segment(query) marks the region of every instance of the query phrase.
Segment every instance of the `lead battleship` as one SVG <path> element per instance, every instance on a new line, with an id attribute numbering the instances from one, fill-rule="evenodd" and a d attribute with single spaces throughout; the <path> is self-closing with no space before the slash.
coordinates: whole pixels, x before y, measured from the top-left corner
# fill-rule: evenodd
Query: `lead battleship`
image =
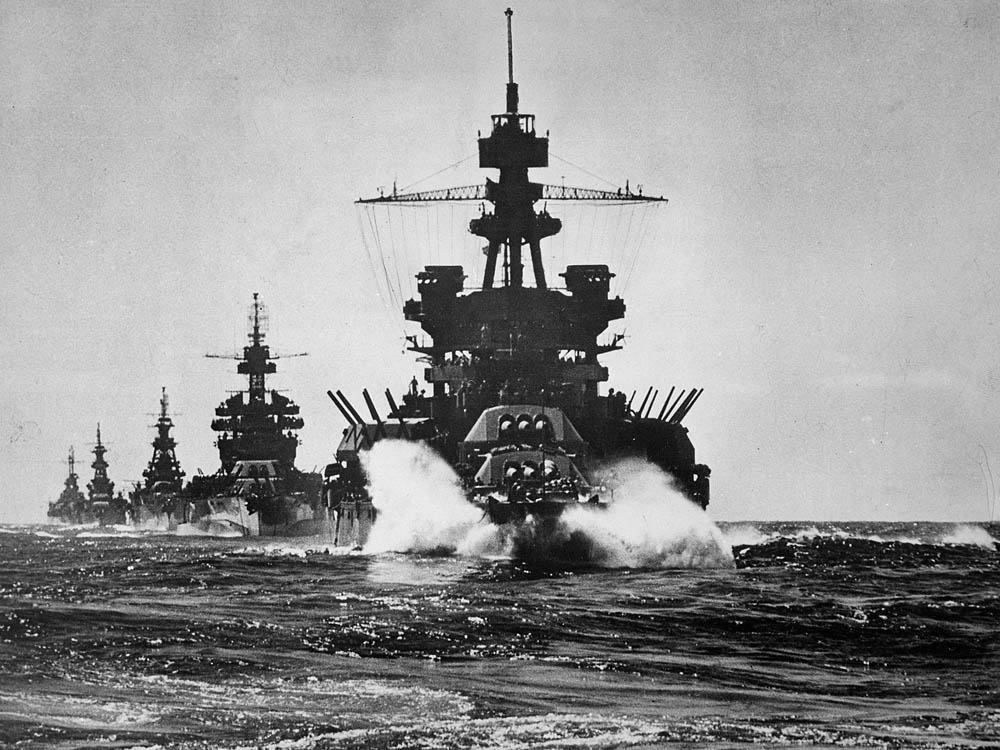
<path id="1" fill-rule="evenodd" d="M 468 231 L 485 242 L 486 267 L 477 288 L 465 289 L 468 278 L 462 265 L 427 265 L 416 276 L 418 298 L 404 302 L 404 318 L 420 325 L 431 341 L 407 337 L 410 347 L 427 365 L 423 375 L 431 391 L 428 395 L 414 379 L 399 401 L 386 389 L 384 415 L 367 389 L 361 394 L 370 418 L 365 418 L 341 390 L 327 392 L 347 423 L 334 460 L 325 469 L 324 496 L 337 521 L 361 527 L 363 538 L 374 516 L 362 455 L 383 439 L 426 442 L 455 469 L 467 498 L 494 524 L 519 524 L 529 517 L 556 520 L 570 506 L 601 511 L 613 498 L 601 481 L 600 467 L 615 459 L 637 457 L 656 465 L 671 475 L 676 489 L 703 509 L 710 503 L 709 467 L 699 462 L 683 421 L 703 391 L 672 388 L 657 411 L 654 387 L 638 402 L 637 394 L 600 390 L 610 375 L 599 357 L 621 348 L 619 336 L 601 341 L 611 322 L 625 318 L 625 301 L 609 294 L 615 273 L 604 264 L 567 265 L 559 289 L 551 284 L 543 262 L 542 242 L 562 231 L 562 221 L 547 211 L 547 203 L 564 200 L 615 203 L 665 202 L 624 188 L 612 192 L 531 182 L 528 170 L 548 166 L 549 138 L 537 134 L 534 115 L 520 112 L 518 86 L 513 77 L 511 10 L 507 9 L 508 65 L 505 112 L 493 115 L 491 132 L 478 140 L 479 168 L 498 170 L 498 177 L 477 185 L 413 193 L 396 193 L 360 200 L 359 204 L 428 204 L 439 201 L 479 201 L 481 214 L 469 222 Z M 530 265 L 532 287 L 525 282 L 525 254 Z"/>
<path id="2" fill-rule="evenodd" d="M 237 372 L 248 377 L 248 389 L 235 392 L 216 408 L 212 428 L 219 435 L 216 441 L 221 467 L 211 476 L 195 476 L 186 488 L 183 531 L 185 525 L 204 533 L 216 534 L 301 536 L 327 533 L 330 527 L 328 514 L 321 495 L 321 475 L 299 471 L 294 464 L 298 445 L 297 431 L 303 427 L 298 405 L 276 390 L 267 388 L 266 377 L 276 372 L 276 356 L 265 342 L 268 322 L 266 309 L 255 292 L 248 319 L 248 344 L 239 355 L 207 355 L 238 360 Z"/>

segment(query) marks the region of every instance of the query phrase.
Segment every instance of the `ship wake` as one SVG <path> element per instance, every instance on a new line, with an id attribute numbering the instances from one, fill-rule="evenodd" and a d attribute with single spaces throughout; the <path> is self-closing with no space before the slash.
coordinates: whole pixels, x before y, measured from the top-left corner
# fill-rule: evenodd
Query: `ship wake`
<path id="1" fill-rule="evenodd" d="M 455 554 L 479 557 L 510 557 L 538 564 L 582 564 L 619 568 L 708 568 L 733 567 L 733 551 L 720 530 L 705 513 L 672 487 L 669 475 L 644 461 L 630 460 L 608 465 L 600 478 L 614 498 L 605 509 L 591 506 L 571 507 L 557 517 L 538 518 L 530 516 L 518 524 L 493 525 L 480 510 L 468 502 L 453 469 L 428 446 L 406 441 L 382 440 L 365 455 L 371 499 L 380 513 L 364 549 L 365 553 L 403 552 L 421 554 Z"/>

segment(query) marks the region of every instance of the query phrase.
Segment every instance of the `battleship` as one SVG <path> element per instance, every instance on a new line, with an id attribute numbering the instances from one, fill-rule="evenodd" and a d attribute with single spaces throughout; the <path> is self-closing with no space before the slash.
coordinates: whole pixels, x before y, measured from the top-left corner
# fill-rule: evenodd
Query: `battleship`
<path id="1" fill-rule="evenodd" d="M 324 477 L 324 496 L 337 521 L 355 525 L 376 517 L 367 489 L 363 454 L 383 439 L 423 441 L 453 466 L 467 497 L 493 524 L 517 524 L 529 517 L 555 520 L 570 506 L 601 512 L 614 499 L 601 480 L 601 468 L 618 459 L 639 457 L 669 473 L 677 490 L 703 509 L 710 503 L 710 467 L 698 462 L 684 421 L 704 389 L 672 389 L 656 411 L 657 388 L 649 387 L 637 403 L 637 392 L 600 391 L 610 374 L 599 357 L 622 348 L 620 335 L 601 341 L 611 322 L 625 318 L 625 302 L 609 293 L 615 273 L 604 264 L 569 264 L 561 274 L 562 284 L 552 286 L 543 261 L 542 242 L 562 231 L 562 221 L 547 210 L 549 202 L 665 203 L 665 199 L 642 195 L 626 186 L 613 191 L 542 184 L 529 180 L 529 169 L 549 166 L 549 137 L 537 133 L 534 115 L 520 112 L 518 87 L 513 75 L 512 11 L 508 9 L 506 112 L 492 115 L 492 131 L 478 139 L 479 168 L 497 170 L 498 176 L 481 184 L 420 192 L 393 192 L 357 201 L 362 205 L 476 201 L 481 213 L 468 224 L 468 232 L 484 241 L 485 266 L 479 285 L 467 291 L 463 265 L 427 265 L 416 276 L 417 298 L 404 302 L 403 318 L 420 326 L 427 337 L 407 336 L 408 348 L 427 364 L 424 375 L 430 394 L 414 379 L 399 401 L 386 389 L 382 414 L 367 388 L 360 394 L 371 418 L 365 418 L 341 390 L 327 392 L 348 425 Z M 530 279 L 525 279 L 525 259 L 530 263 Z"/>
<path id="2" fill-rule="evenodd" d="M 58 522 L 73 525 L 99 525 L 103 526 L 124 525 L 128 519 L 128 503 L 121 494 L 114 495 L 114 483 L 109 478 L 107 472 L 109 465 L 105 458 L 107 449 L 102 442 L 100 426 L 98 423 L 95 444 L 93 451 L 95 457 L 92 466 L 94 473 L 92 480 L 87 484 L 87 496 L 83 494 L 78 485 L 78 477 L 75 471 L 75 459 L 73 449 L 70 449 L 68 461 L 68 475 L 65 481 L 64 488 L 58 499 L 50 504 L 48 516 Z"/>
<path id="3" fill-rule="evenodd" d="M 206 355 L 210 357 L 238 360 L 237 372 L 248 377 L 247 389 L 234 392 L 216 408 L 212 428 L 218 435 L 216 442 L 221 466 L 213 475 L 193 477 L 186 489 L 182 523 L 177 527 L 184 532 L 189 526 L 203 533 L 220 534 L 291 536 L 316 535 L 330 532 L 329 518 L 321 493 L 322 478 L 319 474 L 299 471 L 294 464 L 299 440 L 296 432 L 304 426 L 297 404 L 276 390 L 267 388 L 266 377 L 276 372 L 275 360 L 279 358 L 265 342 L 268 324 L 267 310 L 255 292 L 248 318 L 248 344 L 239 355 Z"/>
<path id="4" fill-rule="evenodd" d="M 130 495 L 129 510 L 131 522 L 141 529 L 175 530 L 178 524 L 188 522 L 187 514 L 188 506 L 183 493 L 183 479 L 185 475 L 176 456 L 176 442 L 170 434 L 174 424 L 168 413 L 169 403 L 165 387 L 161 389 L 160 410 L 155 427 L 157 432 L 152 443 L 153 452 L 147 468 L 143 472 L 142 484 L 137 484 Z"/>
<path id="5" fill-rule="evenodd" d="M 93 451 L 95 458 L 91 466 L 94 470 L 94 476 L 87 486 L 88 490 L 88 501 L 91 512 L 101 526 L 124 525 L 127 520 L 127 502 L 121 494 L 114 495 L 114 483 L 109 479 L 107 471 L 110 466 L 104 457 L 108 449 L 102 444 L 100 425 L 97 424 L 96 443 Z"/>
<path id="6" fill-rule="evenodd" d="M 57 500 L 50 502 L 47 516 L 60 523 L 78 525 L 86 523 L 92 523 L 95 519 L 90 511 L 86 497 L 79 487 L 79 478 L 75 471 L 75 460 L 74 449 L 70 447 L 67 460 L 68 473 L 64 483 L 64 487 Z"/>

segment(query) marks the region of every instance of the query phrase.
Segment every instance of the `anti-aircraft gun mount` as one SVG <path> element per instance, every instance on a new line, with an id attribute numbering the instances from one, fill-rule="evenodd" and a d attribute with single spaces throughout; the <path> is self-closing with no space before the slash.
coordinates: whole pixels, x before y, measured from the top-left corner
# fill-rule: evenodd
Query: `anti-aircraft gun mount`
<path id="1" fill-rule="evenodd" d="M 508 53 L 507 112 L 493 115 L 490 135 L 479 138 L 479 167 L 499 170 L 499 177 L 484 184 L 412 193 L 396 193 L 360 200 L 359 204 L 419 203 L 481 201 L 481 214 L 469 222 L 468 232 L 487 241 L 485 271 L 479 288 L 466 290 L 467 276 L 462 265 L 429 265 L 416 274 L 418 298 L 404 302 L 404 318 L 419 325 L 431 341 L 408 336 L 409 350 L 421 354 L 431 394 L 424 393 L 415 377 L 399 405 L 387 390 L 388 413 L 381 417 L 367 389 L 362 394 L 372 418 L 366 421 L 341 391 L 328 393 L 348 424 L 325 478 L 325 493 L 332 508 L 344 501 L 362 502 L 366 495 L 360 453 L 386 438 L 425 441 L 456 469 L 469 497 L 499 523 L 523 517 L 526 512 L 554 515 L 569 504 L 603 505 L 606 500 L 594 472 L 605 461 L 628 456 L 639 456 L 668 471 L 683 494 L 703 508 L 709 503 L 709 468 L 696 462 L 695 451 L 682 422 L 703 392 L 699 389 L 671 391 L 654 417 L 653 412 L 659 392 L 650 387 L 638 407 L 622 393 L 600 394 L 600 383 L 608 381 L 608 371 L 598 357 L 621 348 L 621 336 L 599 341 L 611 322 L 625 317 L 625 302 L 610 292 L 614 272 L 605 264 L 568 265 L 562 274 L 564 289 L 551 288 L 545 273 L 541 242 L 561 232 L 561 220 L 534 206 L 539 201 L 666 203 L 665 199 L 634 193 L 628 188 L 608 191 L 534 183 L 528 169 L 548 166 L 549 139 L 536 133 L 534 115 L 521 113 L 513 73 L 511 15 L 507 9 Z M 534 286 L 525 286 L 522 248 L 527 246 Z"/>

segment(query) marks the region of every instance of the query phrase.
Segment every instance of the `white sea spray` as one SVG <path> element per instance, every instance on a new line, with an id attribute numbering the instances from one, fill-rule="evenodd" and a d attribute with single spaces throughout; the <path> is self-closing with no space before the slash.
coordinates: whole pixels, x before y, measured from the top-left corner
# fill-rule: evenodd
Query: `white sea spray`
<path id="1" fill-rule="evenodd" d="M 583 532 L 591 543 L 594 562 L 615 567 L 709 568 L 730 567 L 734 565 L 731 545 L 722 532 L 704 511 L 685 497 L 674 487 L 670 476 L 654 465 L 638 459 L 629 459 L 610 465 L 602 474 L 604 483 L 613 490 L 613 499 L 606 511 L 597 512 L 584 508 L 573 508 L 563 515 L 563 521 L 570 532 Z"/>
<path id="2" fill-rule="evenodd" d="M 379 514 L 364 550 L 369 553 L 396 552 L 471 551 L 465 541 L 476 527 L 486 525 L 482 512 L 466 501 L 457 476 L 450 466 L 427 445 L 408 441 L 382 440 L 363 456 L 372 500 Z"/>
<path id="3" fill-rule="evenodd" d="M 988 549 L 996 549 L 997 542 L 986 529 L 981 526 L 973 524 L 961 524 L 955 526 L 943 539 L 943 543 L 947 544 L 976 546 Z"/>
<path id="4" fill-rule="evenodd" d="M 732 567 L 732 547 L 707 514 L 677 491 L 666 473 L 645 461 L 631 460 L 616 463 L 602 472 L 602 479 L 614 492 L 609 508 L 601 510 L 590 507 L 571 507 L 551 526 L 530 518 L 522 524 L 499 527 L 488 522 L 481 511 L 468 503 L 453 469 L 426 445 L 388 440 L 377 443 L 366 456 L 369 490 L 379 515 L 364 551 L 369 552 L 452 552 L 472 556 L 530 555 L 534 559 L 558 558 L 568 548 L 573 555 L 585 551 L 586 562 L 612 567 Z"/>

